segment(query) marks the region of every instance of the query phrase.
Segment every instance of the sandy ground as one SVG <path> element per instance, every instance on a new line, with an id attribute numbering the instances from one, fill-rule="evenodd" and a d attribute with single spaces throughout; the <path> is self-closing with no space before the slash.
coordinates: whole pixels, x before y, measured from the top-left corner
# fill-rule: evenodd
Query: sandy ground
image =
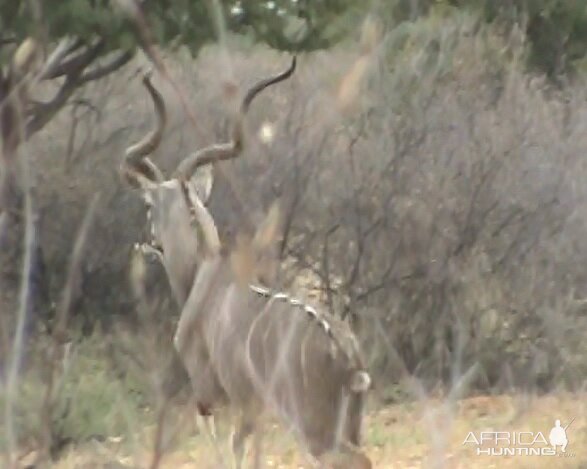
<path id="1" fill-rule="evenodd" d="M 391 405 L 368 414 L 364 431 L 365 447 L 376 468 L 418 468 L 422 467 L 471 468 L 587 468 L 587 395 L 560 394 L 555 396 L 534 397 L 522 396 L 483 396 L 466 399 L 452 406 L 440 400 Z M 92 442 L 80 447 L 69 449 L 53 467 L 60 469 L 85 468 L 129 468 L 148 467 L 151 456 L 144 448 L 153 429 L 147 429 L 143 435 L 137 435 L 133 443 L 114 437 L 104 442 Z M 213 468 L 228 467 L 226 428 L 219 428 L 219 445 L 215 446 L 202 435 L 196 434 L 193 422 L 183 427 L 181 439 L 176 437 L 173 450 L 168 451 L 161 463 L 161 468 Z M 291 436 L 283 432 L 276 424 L 270 424 L 264 440 L 265 468 L 301 468 L 310 467 L 304 459 Z M 525 451 L 523 447 L 543 451 L 542 437 L 547 440 L 556 419 L 560 419 L 562 426 L 572 423 L 567 430 L 568 445 L 564 455 L 558 450 L 556 455 L 528 455 L 502 456 L 482 454 L 489 451 L 498 452 L 505 447 L 513 451 Z M 512 432 L 524 432 L 520 445 L 507 444 L 505 438 L 513 438 Z M 481 455 L 474 441 L 480 438 L 483 431 L 486 441 L 481 447 Z M 499 432 L 502 439 L 496 445 L 494 432 Z"/>

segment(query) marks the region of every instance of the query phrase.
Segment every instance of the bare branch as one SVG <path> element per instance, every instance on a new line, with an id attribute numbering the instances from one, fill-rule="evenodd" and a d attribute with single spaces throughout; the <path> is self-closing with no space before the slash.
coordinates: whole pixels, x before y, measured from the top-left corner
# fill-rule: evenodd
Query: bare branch
<path id="1" fill-rule="evenodd" d="M 43 128 L 67 102 L 75 90 L 77 89 L 78 83 L 77 79 L 69 77 L 64 83 L 51 101 L 36 106 L 33 116 L 30 118 L 26 124 L 25 131 L 26 138 L 30 138 L 34 134 Z"/>
<path id="2" fill-rule="evenodd" d="M 85 51 L 65 62 L 55 66 L 54 73 L 48 77 L 54 77 L 66 75 L 66 79 L 62 86 L 51 101 L 36 106 L 30 114 L 33 114 L 27 121 L 25 129 L 25 136 L 28 138 L 43 128 L 67 102 L 73 93 L 83 82 L 80 76 L 86 67 L 98 58 L 104 47 L 105 41 L 102 38 L 93 45 L 86 48 Z M 58 55 L 62 54 L 66 47 L 64 44 L 63 49 Z"/>
<path id="3" fill-rule="evenodd" d="M 68 38 L 63 39 L 50 55 L 46 61 L 40 74 L 40 79 L 53 79 L 59 76 L 55 74 L 57 68 L 61 66 L 61 62 L 70 54 L 82 46 L 82 41 L 78 39 Z"/>
<path id="4" fill-rule="evenodd" d="M 17 43 L 17 40 L 15 36 L 8 36 L 10 37 L 6 37 L 0 38 L 0 47 L 2 47 L 6 45 L 11 45 Z"/>
<path id="5" fill-rule="evenodd" d="M 98 39 L 93 45 L 85 47 L 86 49 L 68 60 L 55 65 L 51 74 L 43 76 L 44 79 L 51 79 L 61 77 L 66 75 L 69 76 L 73 74 L 80 74 L 83 70 L 85 68 L 97 58 L 103 50 L 106 42 L 102 39 Z M 76 45 L 72 50 L 75 50 L 80 46 Z"/>
<path id="6" fill-rule="evenodd" d="M 134 51 L 127 51 L 118 53 L 106 63 L 84 73 L 79 79 L 80 84 L 96 80 L 101 78 L 117 70 L 129 62 L 134 56 Z"/>

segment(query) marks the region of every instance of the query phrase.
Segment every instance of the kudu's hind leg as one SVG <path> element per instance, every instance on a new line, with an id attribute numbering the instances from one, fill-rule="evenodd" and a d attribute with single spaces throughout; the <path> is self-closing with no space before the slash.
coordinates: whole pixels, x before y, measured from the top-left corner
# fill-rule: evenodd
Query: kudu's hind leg
<path id="1" fill-rule="evenodd" d="M 214 414 L 202 412 L 200 404 L 196 403 L 195 407 L 197 408 L 195 414 L 197 431 L 206 438 L 208 444 L 211 446 L 217 461 L 218 467 L 228 467 L 231 463 L 226 461 L 226 452 L 222 450 L 221 446 L 218 439 L 216 431 Z"/>
<path id="2" fill-rule="evenodd" d="M 216 442 L 217 438 L 214 415 L 212 412 L 211 408 L 200 402 L 196 402 L 197 413 L 199 425 L 200 430 L 203 430 L 210 434 L 212 438 L 213 438 Z"/>
<path id="3" fill-rule="evenodd" d="M 214 416 L 212 415 L 208 416 L 197 413 L 196 416 L 196 420 L 198 431 L 208 437 L 210 437 L 213 442 L 217 442 L 218 441 L 215 424 Z"/>
<path id="4" fill-rule="evenodd" d="M 244 413 L 240 418 L 231 437 L 231 447 L 233 456 L 234 468 L 237 469 L 242 469 L 242 463 L 245 451 L 245 447 L 246 441 L 250 435 L 254 433 L 256 428 L 256 422 L 254 417 Z"/>
<path id="5" fill-rule="evenodd" d="M 257 426 L 254 431 L 253 438 L 253 452 L 254 456 L 253 463 L 253 469 L 261 469 L 264 467 L 263 454 L 263 434 Z"/>

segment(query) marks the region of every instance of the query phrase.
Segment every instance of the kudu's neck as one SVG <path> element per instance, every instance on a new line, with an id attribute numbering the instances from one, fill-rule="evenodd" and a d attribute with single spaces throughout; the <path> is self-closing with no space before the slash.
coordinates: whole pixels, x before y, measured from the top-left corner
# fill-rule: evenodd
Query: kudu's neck
<path id="1" fill-rule="evenodd" d="M 173 180 L 162 184 L 153 195 L 154 205 L 152 218 L 148 216 L 152 223 L 152 237 L 162 249 L 162 261 L 174 296 L 180 308 L 184 306 L 195 279 L 199 261 L 199 239 L 198 230 L 192 224 L 189 210 L 177 181 Z"/>

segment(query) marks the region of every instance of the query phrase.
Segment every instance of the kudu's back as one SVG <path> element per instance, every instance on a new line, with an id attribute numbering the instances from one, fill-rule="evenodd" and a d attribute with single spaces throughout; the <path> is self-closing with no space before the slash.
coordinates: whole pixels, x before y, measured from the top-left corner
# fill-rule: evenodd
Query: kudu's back
<path id="1" fill-rule="evenodd" d="M 362 411 L 364 396 L 370 385 L 368 374 L 364 370 L 356 340 L 346 323 L 325 315 L 287 295 L 237 282 L 227 262 L 217 259 L 206 263 L 197 275 L 208 277 L 199 284 L 203 300 L 200 311 L 205 340 L 212 364 L 231 402 L 253 415 L 268 407 L 298 434 L 314 457 L 344 447 L 359 446 Z"/>

